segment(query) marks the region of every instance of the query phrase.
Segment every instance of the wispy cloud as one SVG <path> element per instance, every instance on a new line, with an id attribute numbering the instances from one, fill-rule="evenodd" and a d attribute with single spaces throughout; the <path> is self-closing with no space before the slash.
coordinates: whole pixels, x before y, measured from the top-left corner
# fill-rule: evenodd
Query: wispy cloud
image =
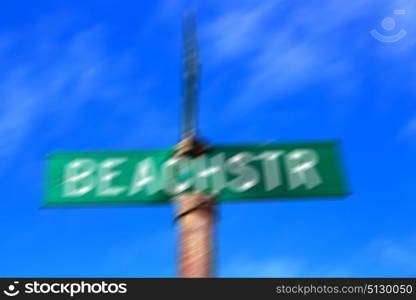
<path id="1" fill-rule="evenodd" d="M 409 121 L 408 121 L 404 127 L 400 130 L 398 137 L 401 139 L 406 139 L 411 138 L 416 139 L 416 117 L 414 117 Z"/>
<path id="2" fill-rule="evenodd" d="M 242 9 L 229 12 L 224 14 L 204 29 L 205 38 L 209 40 L 214 54 L 218 59 L 231 58 L 245 53 L 250 50 L 258 48 L 257 42 L 261 39 L 259 36 L 263 36 L 263 29 L 265 20 L 274 12 L 273 8 L 277 6 L 271 2 L 266 1 L 256 7 L 246 7 Z"/>
<path id="3" fill-rule="evenodd" d="M 101 125 L 109 136 L 116 135 L 119 143 L 129 145 L 134 131 L 134 139 L 146 142 L 146 138 L 152 141 L 161 137 L 163 130 L 172 131 L 172 127 L 167 118 L 163 118 L 164 113 L 151 105 L 149 93 L 156 83 L 150 74 L 142 74 L 135 68 L 140 64 L 139 59 L 134 53 L 134 49 L 122 49 L 115 52 L 111 49 L 111 27 L 104 25 L 94 25 L 83 28 L 70 23 L 64 18 L 51 17 L 42 19 L 31 28 L 20 28 L 0 36 L 0 59 L 6 64 L 0 70 L 2 80 L 0 86 L 0 156 L 8 157 L 20 151 L 39 129 L 43 127 L 41 136 L 36 137 L 36 147 L 42 144 L 54 147 L 51 141 L 72 131 L 83 122 L 89 122 L 84 118 L 80 118 L 79 114 L 89 105 L 108 110 L 108 122 Z M 112 131 L 113 124 L 109 121 L 118 122 L 119 118 L 126 119 L 126 114 L 129 120 L 134 118 L 128 130 L 116 133 Z M 140 109 L 140 117 L 135 116 L 133 107 Z M 100 130 L 96 130 L 96 137 L 100 136 Z M 159 113 L 159 121 L 154 120 Z M 129 101 L 134 97 L 134 101 Z M 152 128 L 153 132 L 148 131 Z"/>
<path id="4" fill-rule="evenodd" d="M 301 274 L 302 270 L 302 262 L 290 259 L 276 258 L 270 258 L 272 259 L 255 260 L 245 259 L 235 260 L 229 264 L 226 264 L 219 274 L 222 277 L 297 277 Z"/>
<path id="5" fill-rule="evenodd" d="M 408 13 L 404 18 L 414 17 L 410 6 L 403 1 L 398 0 L 393 3 L 386 1 L 375 2 L 368 1 L 316 1 L 304 2 L 300 5 L 286 1 L 263 1 L 250 6 L 225 12 L 204 28 L 206 43 L 214 54 L 211 55 L 219 63 L 224 63 L 223 68 L 227 68 L 227 64 L 230 60 L 239 65 L 239 76 L 243 77 L 241 86 L 234 88 L 233 100 L 225 110 L 238 117 L 260 106 L 264 106 L 266 101 L 276 100 L 303 90 L 307 90 L 311 85 L 319 86 L 323 93 L 333 98 L 346 100 L 338 105 L 346 112 L 350 111 L 349 107 L 356 104 L 353 100 L 369 75 L 364 72 L 359 58 L 362 54 L 362 50 L 369 47 L 380 49 L 380 53 L 388 51 L 390 56 L 396 51 L 407 51 L 414 41 L 412 37 L 393 47 L 389 47 L 373 39 L 368 31 L 377 27 L 383 16 L 394 9 L 404 8 Z M 406 19 L 402 21 L 410 33 L 415 22 Z"/>
<path id="6" fill-rule="evenodd" d="M 330 277 L 395 276 L 414 276 L 416 273 L 416 260 L 414 254 L 416 250 L 416 240 L 414 235 L 399 238 L 389 237 L 379 238 L 375 238 L 353 251 L 350 251 L 348 256 L 344 256 L 338 260 L 334 259 L 336 255 L 330 260 L 325 257 L 313 258 L 308 258 L 306 254 L 301 257 L 274 257 L 254 259 L 242 256 L 235 258 L 229 263 L 225 263 L 220 275 L 223 277 Z"/>
<path id="7" fill-rule="evenodd" d="M 105 251 L 99 271 L 103 274 L 108 274 L 108 270 L 112 270 L 112 276 L 155 277 L 171 277 L 175 276 L 175 272 L 173 264 L 174 253 L 172 245 L 174 243 L 172 230 L 164 232 L 155 232 L 151 235 L 141 239 L 136 239 L 120 245 L 114 245 Z"/>
<path id="8" fill-rule="evenodd" d="M 360 77 L 355 70 L 355 65 L 350 58 L 342 56 L 336 48 L 341 47 L 334 42 L 340 34 L 340 30 L 367 12 L 368 1 L 350 2 L 346 5 L 339 2 L 314 2 L 317 6 L 312 10 L 309 4 L 292 6 L 287 2 L 276 3 L 265 1 L 249 9 L 232 11 L 224 14 L 205 29 L 207 33 L 207 39 L 212 41 L 212 49 L 216 55 L 224 60 L 250 52 L 250 59 L 244 59 L 243 63 L 248 65 L 249 70 L 244 87 L 244 94 L 237 96 L 240 105 L 254 105 L 271 94 L 275 95 L 285 93 L 301 88 L 310 83 L 318 80 L 339 79 L 332 86 L 353 86 L 353 81 Z M 352 42 L 356 41 L 358 37 L 350 37 Z"/>
<path id="9" fill-rule="evenodd" d="M 74 34 L 65 42 L 61 46 L 53 45 L 53 40 L 42 38 L 41 43 L 32 45 L 26 41 L 29 45 L 29 52 L 36 53 L 33 56 L 27 53 L 22 54 L 27 59 L 20 59 L 13 48 L 6 54 L 2 54 L 2 60 L 7 61 L 10 66 L 2 75 L 3 79 L 0 89 L 1 106 L 0 119 L 0 125 L 1 155 L 7 155 L 17 150 L 25 138 L 34 127 L 38 125 L 37 122 L 40 118 L 59 113 L 61 119 L 66 119 L 88 98 L 103 78 L 103 70 L 108 63 L 101 57 L 99 41 L 103 32 L 98 28 L 92 28 Z M 22 43 L 16 36 L 16 50 Z"/>
<path id="10" fill-rule="evenodd" d="M 416 274 L 416 236 L 412 236 L 401 239 L 396 238 L 392 239 L 384 239 L 376 240 L 371 246 L 371 250 L 378 254 L 379 259 L 381 264 L 385 267 L 389 268 L 392 270 L 389 275 L 399 275 L 403 270 L 407 274 Z"/>

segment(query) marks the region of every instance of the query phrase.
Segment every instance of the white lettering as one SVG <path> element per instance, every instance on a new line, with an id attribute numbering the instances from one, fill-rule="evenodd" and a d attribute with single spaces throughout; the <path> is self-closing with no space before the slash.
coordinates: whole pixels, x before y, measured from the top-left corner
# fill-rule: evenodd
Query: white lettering
<path id="1" fill-rule="evenodd" d="M 238 175 L 235 179 L 232 180 L 228 183 L 228 187 L 232 190 L 238 192 L 242 192 L 247 190 L 255 186 L 259 181 L 259 177 L 258 173 L 254 167 L 247 165 L 250 161 L 251 162 L 253 157 L 251 153 L 247 152 L 242 152 L 230 158 L 227 162 L 227 171 L 233 174 Z"/>
<path id="2" fill-rule="evenodd" d="M 157 183 L 156 177 L 157 177 L 154 159 L 150 157 L 137 164 L 131 185 L 128 195 L 130 196 L 137 193 L 144 187 L 146 187 L 148 195 L 152 195 L 157 192 L 160 188 Z"/>
<path id="3" fill-rule="evenodd" d="M 278 160 L 281 155 L 284 151 L 266 151 L 257 157 L 258 159 L 262 159 L 263 169 L 263 173 L 265 181 L 265 188 L 267 192 L 281 185 L 281 175 L 279 169 L 279 164 Z"/>
<path id="4" fill-rule="evenodd" d="M 318 173 L 314 167 L 318 164 L 318 157 L 315 151 L 308 149 L 298 149 L 300 150 L 295 150 L 289 153 L 286 157 L 287 172 L 289 184 L 289 189 L 294 189 L 304 184 L 308 190 L 322 183 L 322 181 Z"/>
<path id="5" fill-rule="evenodd" d="M 92 175 L 95 169 L 95 164 L 94 160 L 88 159 L 77 159 L 66 165 L 65 170 L 65 175 L 64 186 L 63 191 L 64 197 L 78 197 L 83 195 L 90 191 L 94 188 L 94 177 L 90 175 Z"/>
<path id="6" fill-rule="evenodd" d="M 121 173 L 120 171 L 114 171 L 111 169 L 117 166 L 126 161 L 126 158 L 115 158 L 111 159 L 107 159 L 101 163 L 98 172 L 98 177 L 99 179 L 97 189 L 97 196 L 116 196 L 123 192 L 127 187 L 121 187 L 111 186 L 111 181 Z"/>
<path id="7" fill-rule="evenodd" d="M 174 178 L 185 177 L 186 173 L 190 171 L 191 166 L 191 162 L 188 158 L 184 157 L 176 158 L 177 157 L 170 159 L 163 165 L 163 169 L 165 173 L 165 178 L 166 182 L 165 189 L 169 194 L 175 195 L 185 191 L 191 186 L 193 182 L 193 178 L 189 178 L 182 182 L 177 182 Z"/>

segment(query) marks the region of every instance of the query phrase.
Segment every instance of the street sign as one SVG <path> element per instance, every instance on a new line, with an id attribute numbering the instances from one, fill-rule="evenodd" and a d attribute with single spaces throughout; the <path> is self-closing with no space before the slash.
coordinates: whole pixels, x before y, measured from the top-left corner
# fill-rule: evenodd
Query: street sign
<path id="1" fill-rule="evenodd" d="M 132 152 L 100 152 L 56 153 L 49 156 L 47 167 L 47 190 L 46 205 L 65 205 L 88 204 L 96 205 L 109 204 L 137 204 L 170 203 L 174 197 L 182 194 L 195 192 L 214 195 L 220 202 L 228 200 L 264 198 L 294 198 L 341 196 L 348 194 L 343 178 L 343 174 L 338 155 L 336 142 L 321 142 L 319 143 L 248 145 L 236 146 L 223 146 L 213 147 L 208 153 L 194 158 L 188 157 L 174 157 L 174 150 L 167 150 Z"/>

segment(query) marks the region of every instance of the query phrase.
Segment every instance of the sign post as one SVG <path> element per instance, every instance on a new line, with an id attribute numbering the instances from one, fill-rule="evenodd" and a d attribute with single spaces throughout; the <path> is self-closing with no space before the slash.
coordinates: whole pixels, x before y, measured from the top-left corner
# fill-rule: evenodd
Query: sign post
<path id="1" fill-rule="evenodd" d="M 176 217 L 179 223 L 179 276 L 189 278 L 198 278 L 211 277 L 214 275 L 213 262 L 213 237 L 214 215 L 214 199 L 212 196 L 199 194 L 185 194 L 178 197 L 178 208 Z"/>
<path id="2" fill-rule="evenodd" d="M 176 216 L 179 228 L 179 274 L 181 277 L 188 278 L 194 277 L 199 278 L 209 277 L 213 276 L 213 233 L 214 219 L 213 215 L 214 205 L 214 197 L 197 192 L 195 193 L 185 193 L 177 197 L 177 204 L 178 208 Z M 184 59 L 183 114 L 182 135 L 183 139 L 177 148 L 177 155 L 187 157 L 194 157 L 202 155 L 205 151 L 204 146 L 196 140 L 196 109 L 198 92 L 199 74 L 199 66 L 197 46 L 195 18 L 191 13 L 185 16 L 183 27 L 184 49 L 183 59 Z"/>

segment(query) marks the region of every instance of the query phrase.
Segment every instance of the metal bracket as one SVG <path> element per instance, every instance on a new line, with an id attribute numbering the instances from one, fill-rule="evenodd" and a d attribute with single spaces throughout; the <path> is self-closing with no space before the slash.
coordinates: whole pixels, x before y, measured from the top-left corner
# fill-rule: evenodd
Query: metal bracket
<path id="1" fill-rule="evenodd" d="M 197 211 L 195 210 L 202 209 L 213 210 L 215 205 L 214 201 L 215 197 L 213 196 L 197 193 L 193 194 L 187 194 L 179 196 L 175 203 L 179 203 L 178 210 L 173 220 L 176 221 L 192 212 Z"/>
<path id="2" fill-rule="evenodd" d="M 176 156 L 187 156 L 196 157 L 208 152 L 210 150 L 209 149 L 204 143 L 199 140 L 195 139 L 194 135 L 190 135 L 185 138 L 181 141 L 175 146 Z"/>

